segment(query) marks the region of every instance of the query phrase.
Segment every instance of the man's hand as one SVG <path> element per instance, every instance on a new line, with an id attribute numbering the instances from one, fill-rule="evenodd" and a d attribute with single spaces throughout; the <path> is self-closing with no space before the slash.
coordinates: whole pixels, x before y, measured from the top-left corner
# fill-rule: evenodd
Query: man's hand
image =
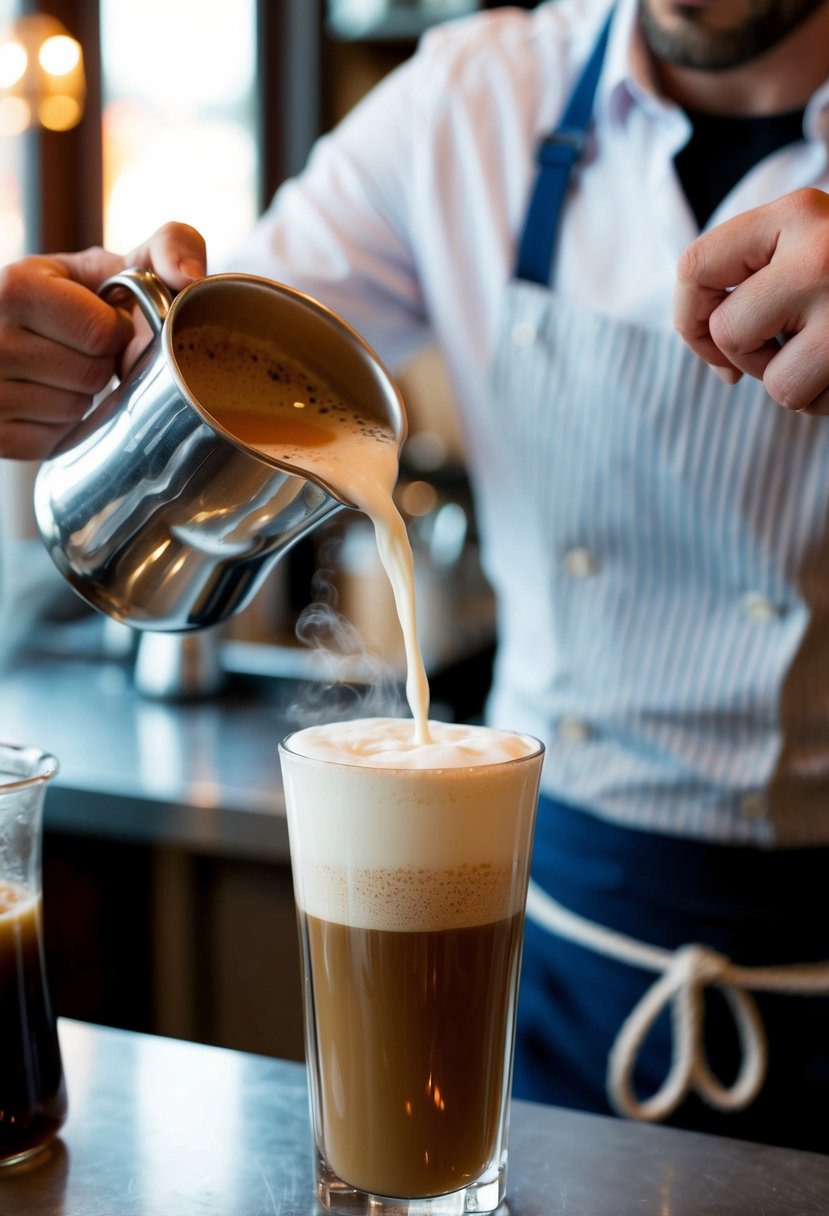
<path id="1" fill-rule="evenodd" d="M 76 253 L 28 257 L 0 269 L 0 456 L 32 461 L 46 457 L 86 411 L 93 396 L 104 388 L 123 363 L 128 367 L 148 340 L 148 331 L 140 320 L 134 323 L 132 313 L 104 302 L 95 292 L 107 277 L 133 264 L 151 269 L 175 292 L 205 273 L 205 244 L 199 233 L 184 224 L 167 224 L 125 257 L 95 248 Z"/>
<path id="2" fill-rule="evenodd" d="M 679 262 L 674 314 L 675 328 L 695 352 L 718 372 L 725 383 L 734 383 L 745 373 L 763 381 L 769 394 L 785 408 L 809 414 L 829 414 L 829 195 L 815 189 L 804 189 L 736 217 L 702 235 L 687 248 Z"/>

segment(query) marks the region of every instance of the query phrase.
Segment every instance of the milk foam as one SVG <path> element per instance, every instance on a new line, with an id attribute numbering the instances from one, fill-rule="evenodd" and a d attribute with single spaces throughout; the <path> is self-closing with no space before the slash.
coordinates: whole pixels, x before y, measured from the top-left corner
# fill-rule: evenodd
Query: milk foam
<path id="1" fill-rule="evenodd" d="M 403 931 L 465 927 L 505 918 L 517 912 L 523 904 L 541 761 L 536 739 L 480 727 L 430 722 L 430 744 L 415 744 L 409 724 L 398 719 L 369 719 L 308 728 L 291 736 L 281 754 L 296 898 L 299 908 L 312 916 L 356 927 Z"/>
<path id="2" fill-rule="evenodd" d="M 471 765 L 498 764 L 536 752 L 539 745 L 534 738 L 488 727 L 440 722 L 429 722 L 429 743 L 419 744 L 412 739 L 409 724 L 401 719 L 372 718 L 311 726 L 293 734 L 290 740 L 290 749 L 304 756 L 329 762 L 380 768 L 418 768 L 425 769 L 464 768 Z"/>

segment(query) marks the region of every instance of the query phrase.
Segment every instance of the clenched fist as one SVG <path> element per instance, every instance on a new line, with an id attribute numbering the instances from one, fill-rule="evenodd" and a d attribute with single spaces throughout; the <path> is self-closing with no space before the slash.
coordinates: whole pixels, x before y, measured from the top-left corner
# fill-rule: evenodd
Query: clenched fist
<path id="1" fill-rule="evenodd" d="M 785 408 L 809 414 L 829 414 L 829 195 L 816 189 L 803 189 L 733 218 L 699 237 L 684 253 L 679 263 L 674 316 L 677 330 L 695 352 L 710 364 L 727 383 L 735 383 L 743 373 L 762 379 L 770 396 Z"/>

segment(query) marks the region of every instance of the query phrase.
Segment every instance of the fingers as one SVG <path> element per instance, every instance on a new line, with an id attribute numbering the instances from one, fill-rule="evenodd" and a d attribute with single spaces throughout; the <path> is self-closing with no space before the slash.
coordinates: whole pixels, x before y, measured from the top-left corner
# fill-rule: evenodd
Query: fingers
<path id="1" fill-rule="evenodd" d="M 697 239 L 683 253 L 677 267 L 677 281 L 674 299 L 674 326 L 693 351 L 713 367 L 727 372 L 723 379 L 733 384 L 746 369 L 729 357 L 737 351 L 735 344 L 719 343 L 730 336 L 729 322 L 732 318 L 723 308 L 734 294 L 733 287 L 746 281 L 773 258 L 779 237 L 779 226 L 762 208 L 728 221 Z M 711 332 L 710 319 L 719 308 L 721 329 L 716 338 Z M 757 340 L 753 337 L 748 344 L 756 351 L 777 332 L 773 331 Z"/>
<path id="2" fill-rule="evenodd" d="M 14 342 L 4 346 L 0 332 L 0 354 L 2 358 L 3 380 L 14 390 L 14 386 L 22 386 L 33 383 L 46 388 L 50 387 L 76 393 L 89 398 L 104 388 L 112 377 L 115 365 L 114 354 L 92 355 L 25 330 L 16 332 Z"/>
<path id="3" fill-rule="evenodd" d="M 98 248 L 47 257 L 29 257 L 0 269 L 0 456 L 35 460 L 49 454 L 68 429 L 84 413 L 95 393 L 105 388 L 127 351 L 126 365 L 147 342 L 146 330 L 124 309 L 103 301 L 96 293 L 103 280 L 132 264 L 152 269 L 175 292 L 206 272 L 205 242 L 196 230 L 181 224 L 167 224 L 125 257 Z"/>
<path id="4" fill-rule="evenodd" d="M 763 380 L 771 396 L 786 408 L 811 413 L 827 412 L 826 392 L 829 387 L 829 195 L 810 189 L 797 192 L 731 220 L 699 238 L 684 253 L 678 266 L 674 311 L 675 326 L 688 345 L 727 381 L 734 382 L 742 373 Z"/>
<path id="5" fill-rule="evenodd" d="M 0 457 L 37 460 L 49 454 L 66 431 L 83 415 L 94 394 L 105 387 L 114 373 L 116 354 L 134 331 L 127 316 L 103 303 L 88 289 L 69 277 L 71 272 L 64 259 L 29 258 L 0 270 Z"/>
<path id="6" fill-rule="evenodd" d="M 781 278 L 777 267 L 766 266 L 757 271 L 746 281 L 722 297 L 707 318 L 708 339 L 717 352 L 717 357 L 726 357 L 729 366 L 761 380 L 769 363 L 779 351 L 784 333 L 797 331 L 799 316 L 793 316 L 792 283 Z"/>
<path id="7" fill-rule="evenodd" d="M 204 239 L 196 229 L 182 223 L 169 223 L 157 230 L 150 239 L 134 249 L 126 260 L 127 264 L 139 265 L 152 270 L 174 291 L 180 290 L 195 279 L 203 276 L 206 271 L 206 251 Z"/>
<path id="8" fill-rule="evenodd" d="M 49 457 L 65 434 L 67 427 L 39 423 L 24 419 L 0 419 L 0 458 L 12 459 L 20 461 L 38 461 Z"/>
<path id="9" fill-rule="evenodd" d="M 73 276 L 74 257 L 69 255 L 58 259 L 29 258 L 0 269 L 0 373 L 5 374 L 9 361 L 15 361 L 21 332 L 32 333 L 88 356 L 114 355 L 129 339 L 132 327 L 126 314 L 106 304 Z"/>
<path id="10" fill-rule="evenodd" d="M 818 321 L 808 324 L 798 333 L 778 347 L 765 365 L 762 376 L 766 388 L 772 398 L 787 409 L 810 415 L 829 415 L 829 314 L 822 323 Z"/>
<path id="11" fill-rule="evenodd" d="M 46 458 L 59 441 L 85 414 L 90 405 L 91 397 L 87 391 L 75 391 L 25 380 L 16 381 L 3 379 L 0 383 L 0 458 L 30 460 Z M 109 382 L 110 376 L 105 379 L 101 389 Z"/>
<path id="12" fill-rule="evenodd" d="M 89 407 L 89 396 L 85 393 L 75 393 L 23 381 L 2 386 L 2 406 L 0 410 L 0 458 L 12 458 L 20 460 L 38 460 L 49 455 L 67 431 L 81 419 Z"/>
<path id="13" fill-rule="evenodd" d="M 0 326 L 28 328 L 45 337 L 88 355 L 96 356 L 121 352 L 134 334 L 127 312 L 102 301 L 95 293 L 105 279 L 130 265 L 140 265 L 152 270 L 176 292 L 205 273 L 206 259 L 204 240 L 196 230 L 181 224 L 167 224 L 126 257 L 95 248 L 76 253 L 23 259 L 0 270 Z"/>
<path id="14" fill-rule="evenodd" d="M 678 286 L 677 305 L 689 304 L 698 291 L 720 295 L 728 289 L 741 282 L 772 260 L 779 241 L 785 209 L 775 203 L 767 206 L 755 208 L 719 225 L 698 238 L 684 251 L 677 268 Z"/>

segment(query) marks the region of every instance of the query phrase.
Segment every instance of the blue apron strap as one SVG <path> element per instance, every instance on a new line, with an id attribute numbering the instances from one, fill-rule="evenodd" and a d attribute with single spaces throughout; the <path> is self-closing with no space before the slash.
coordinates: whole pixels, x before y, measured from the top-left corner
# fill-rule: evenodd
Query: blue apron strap
<path id="1" fill-rule="evenodd" d="M 592 122 L 593 102 L 604 59 L 612 15 L 612 11 L 570 98 L 563 116 L 556 130 L 541 142 L 537 155 L 539 169 L 520 242 L 515 277 L 545 285 L 549 283 L 555 241 L 566 191 L 575 165 L 583 154 L 587 133 Z"/>

